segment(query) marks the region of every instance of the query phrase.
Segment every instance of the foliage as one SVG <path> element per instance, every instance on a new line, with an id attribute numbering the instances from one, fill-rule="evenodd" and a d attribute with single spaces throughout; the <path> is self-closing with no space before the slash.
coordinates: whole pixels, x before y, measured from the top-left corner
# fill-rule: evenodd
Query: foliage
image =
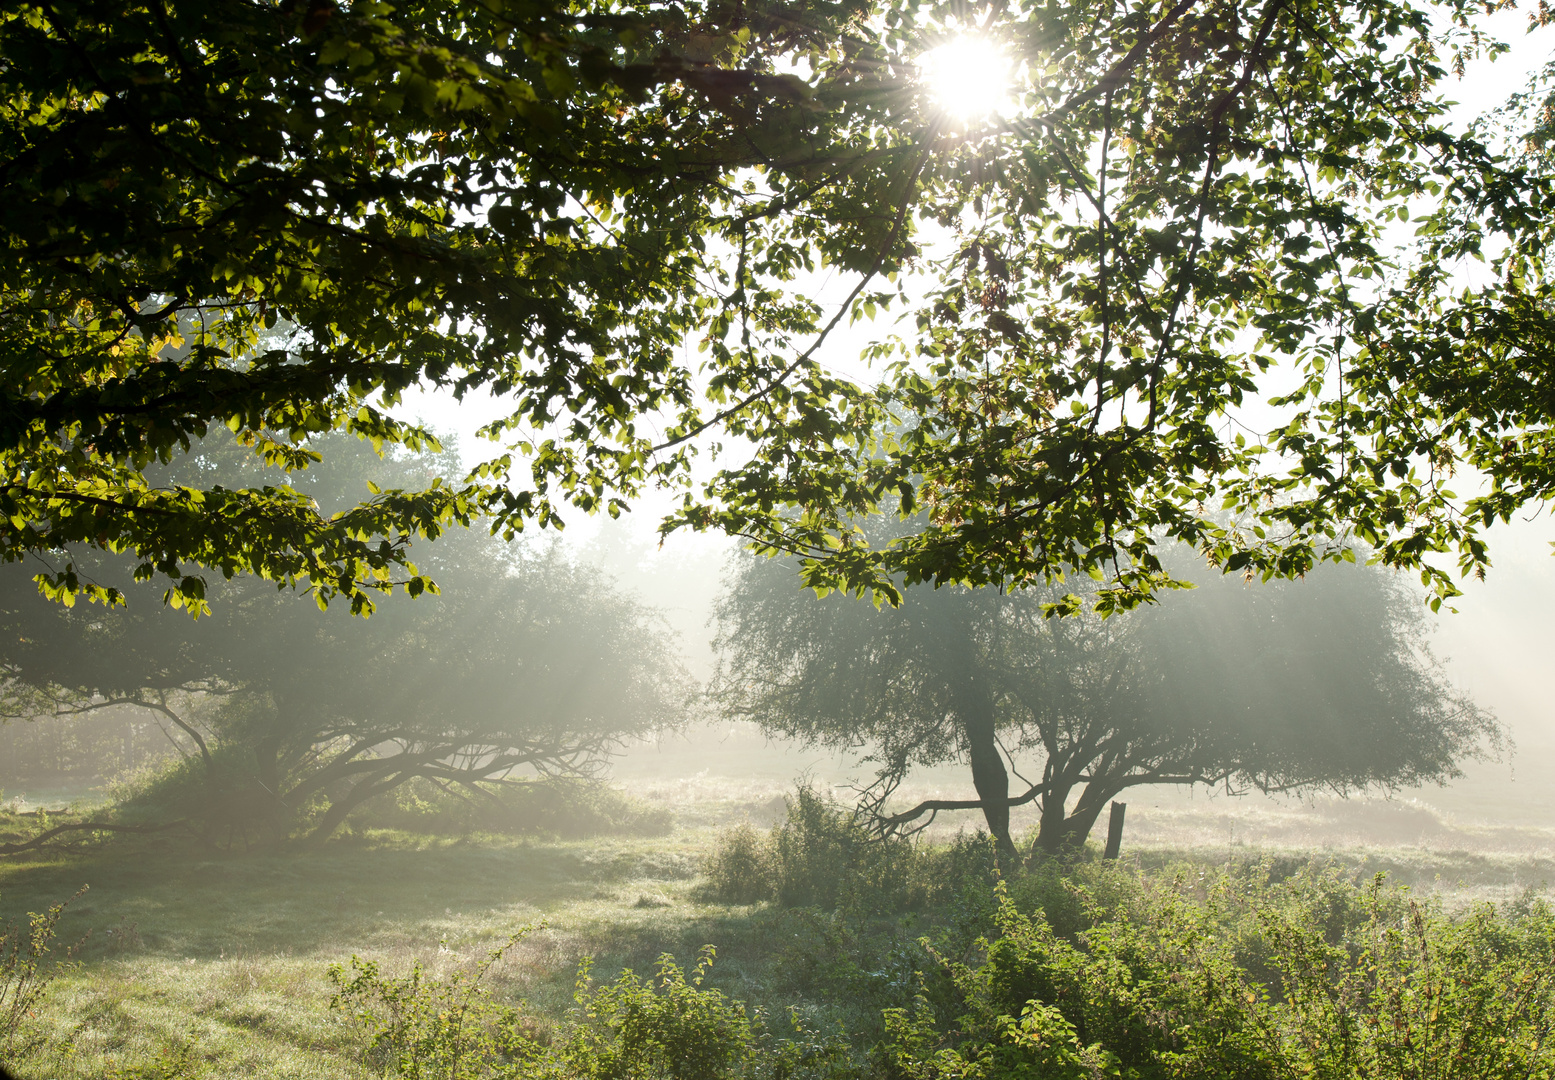
<path id="1" fill-rule="evenodd" d="M 800 784 L 785 800 L 787 815 L 762 838 L 748 822 L 723 833 L 704 868 L 714 895 L 727 902 L 744 903 L 770 899 L 785 907 L 803 906 L 845 910 L 854 916 L 903 910 L 923 904 L 927 885 L 922 854 L 909 842 L 893 837 L 883 839 L 873 834 L 855 814 L 818 794 L 809 784 Z"/>
<path id="2" fill-rule="evenodd" d="M 503 534 L 577 510 L 618 512 L 652 484 L 690 485 L 696 440 L 750 449 L 664 525 L 723 529 L 806 559 L 809 582 L 896 595 L 903 581 L 1032 584 L 1073 569 L 1109 577 L 1098 603 L 1127 606 L 1174 580 L 1154 549 L 1163 534 L 1202 548 L 1220 568 L 1293 576 L 1361 541 L 1453 593 L 1451 574 L 1425 561 L 1438 549 L 1485 568 L 1484 524 L 1549 496 L 1544 366 L 1549 177 L 1536 160 L 1510 161 L 1447 124 L 1443 80 L 1480 52 L 1494 54 L 1469 0 L 1294 0 L 1006 5 L 977 27 L 1011 58 L 1018 81 L 1009 115 L 970 120 L 943 115 L 911 60 L 968 25 L 960 4 L 811 3 L 260 5 L 220 0 L 197 5 L 20 4 L 0 21 L 6 174 L 3 377 L 3 555 L 60 558 L 38 576 L 51 596 L 123 597 L 77 564 L 82 547 L 124 551 L 179 604 L 205 610 L 205 569 L 296 583 L 367 612 L 378 589 L 430 587 L 408 545 L 490 512 Z M 307 438 L 327 430 L 416 449 L 431 437 L 389 411 L 417 386 L 496 393 L 511 410 L 488 431 L 511 445 L 462 481 L 389 488 L 324 515 L 292 484 L 158 483 L 145 469 L 225 424 L 268 460 L 297 470 L 314 459 Z M 927 291 L 909 310 L 907 340 L 871 345 L 885 372 L 874 389 L 829 374 L 818 354 L 831 328 Z M 851 523 L 896 498 L 931 522 L 875 543 Z M 823 266 L 845 274 L 843 302 L 825 312 L 802 277 Z M 1486 468 L 1494 490 L 1462 501 L 1443 482 L 1464 463 Z M 1239 423 L 1252 403 L 1277 410 L 1272 431 L 1246 439 Z M 1489 259 L 1484 282 L 1460 288 L 1460 264 Z M 1407 221 L 1417 238 L 1401 251 L 1388 231 Z M 909 269 L 929 276 L 927 290 L 900 288 Z M 683 357 L 695 339 L 706 369 Z"/>
<path id="3" fill-rule="evenodd" d="M 350 973 L 337 963 L 328 973 L 337 990 L 330 1008 L 349 1010 L 367 1028 L 372 1045 L 367 1054 L 382 1074 L 408 1078 L 573 1080 L 722 1080 L 731 1076 L 779 1080 L 840 1076 L 849 1056 L 845 1042 L 814 1036 L 793 1016 L 789 1038 L 777 1039 L 761 1017 L 704 983 L 714 958 L 708 946 L 689 976 L 668 954 L 659 957 L 654 978 L 644 980 L 628 969 L 608 984 L 594 985 L 586 959 L 578 974 L 574 1014 L 547 1037 L 535 1038 L 519 1010 L 496 1002 L 481 982 L 491 967 L 533 928 L 525 928 L 469 970 L 458 969 L 444 979 L 431 978 L 418 961 L 404 977 L 385 977 L 375 962 L 352 958 Z"/>
<path id="4" fill-rule="evenodd" d="M 154 602 L 150 586 L 134 584 L 122 560 L 101 559 L 97 573 L 147 602 L 110 610 L 63 607 L 41 598 L 20 569 L 0 576 L 6 599 L 0 622 L 13 630 L 0 654 L 10 684 L 35 690 L 62 721 L 112 706 L 133 705 L 141 715 L 180 730 L 190 758 L 163 775 L 140 802 L 166 802 L 175 816 L 196 819 L 219 844 L 245 846 L 283 836 L 308 821 L 322 840 L 359 806 L 417 776 L 503 812 L 496 790 L 532 775 L 586 777 L 624 740 L 680 724 L 691 706 L 692 687 L 661 619 L 591 566 L 573 562 L 555 543 L 535 550 L 462 531 L 439 542 L 423 559 L 444 581 L 441 594 L 385 609 L 368 621 L 342 619 L 250 577 L 222 585 L 222 610 L 197 622 Z M 310 470 L 309 495 L 327 506 L 346 502 L 373 477 L 417 478 L 447 468 L 447 460 L 425 455 L 381 462 L 370 451 L 335 441 L 329 465 Z M 223 480 L 254 470 L 230 440 L 211 439 L 199 467 Z"/>
<path id="5" fill-rule="evenodd" d="M 756 1013 L 707 985 L 712 951 L 689 974 L 664 955 L 652 980 L 627 972 L 597 987 L 582 967 L 574 1012 L 544 1037 L 519 1036 L 509 1062 L 470 1075 L 616 1078 L 827 1075 L 893 1080 L 1135 1077 L 1141 1080 L 1283 1077 L 1471 1078 L 1550 1075 L 1555 1055 L 1547 1044 L 1555 1014 L 1555 915 L 1542 901 L 1497 909 L 1485 903 L 1454 913 L 1376 879 L 1358 884 L 1331 870 L 1307 870 L 1275 882 L 1269 866 L 1236 876 L 1197 868 L 1148 879 L 1099 863 L 1093 873 L 1063 883 L 1083 916 L 1071 933 L 1058 933 L 1041 911 L 1025 912 L 1003 882 L 980 886 L 993 905 L 979 940 L 924 939 L 916 949 L 833 922 L 825 939 L 802 933 L 794 911 L 781 915 L 779 937 L 795 936 L 816 962 L 836 969 L 807 983 L 802 994 L 883 1004 L 881 1038 L 864 1060 L 845 1043 L 800 1030 L 781 1037 Z M 471 1021 L 447 995 L 469 991 L 461 974 L 435 983 L 382 980 L 374 971 L 363 983 L 417 994 L 439 1053 L 452 1051 Z M 906 962 L 900 982 L 870 989 L 867 972 Z M 484 1022 L 521 1030 L 516 1012 L 487 1002 Z M 429 1042 L 418 1061 L 433 1061 Z"/>
<path id="6" fill-rule="evenodd" d="M 6 397 L 4 554 L 13 559 L 81 544 L 130 551 L 177 604 L 205 608 L 204 582 L 188 564 L 296 583 L 370 611 L 374 590 L 429 584 L 407 561 L 407 544 L 491 510 L 505 530 L 553 523 L 564 506 L 615 511 L 646 482 L 685 474 L 687 449 L 656 456 L 643 417 L 667 412 L 672 440 L 702 416 L 697 407 L 762 388 L 770 369 L 747 363 L 750 348 L 780 348 L 819 325 L 820 308 L 781 286 L 815 259 L 877 267 L 904 251 L 885 206 L 913 149 L 877 121 L 915 101 L 910 85 L 881 102 L 869 92 L 893 81 L 888 69 L 866 76 L 832 49 L 867 8 L 856 3 L 747 6 L 407 4 L 261 5 L 224 0 L 170 11 L 157 4 L 20 4 L 0 20 L 8 199 L 0 233 L 10 258 L 0 288 L 9 317 L 0 341 Z M 390 414 L 403 392 L 420 385 L 507 396 L 512 412 L 491 429 L 518 442 L 467 482 L 387 490 L 326 516 L 291 486 L 156 485 L 142 470 L 225 424 L 269 461 L 300 469 L 317 456 L 304 442 L 324 430 L 419 449 L 431 436 Z M 118 596 L 68 562 L 42 577 L 53 595 Z M 690 332 L 709 339 L 715 376 L 704 398 L 678 353 Z M 740 355 L 723 343 L 732 326 L 744 327 Z M 807 59 L 808 81 L 777 69 Z"/>
<path id="7" fill-rule="evenodd" d="M 1036 848 L 1051 854 L 1077 850 L 1111 800 L 1138 784 L 1232 784 L 1268 790 L 1387 788 L 1459 776 L 1459 760 L 1500 744 L 1495 720 L 1452 687 L 1426 646 L 1424 618 L 1417 597 L 1381 568 L 1326 567 L 1301 582 L 1248 584 L 1220 578 L 1163 606 L 1104 619 L 1095 613 L 1050 620 L 1047 605 L 1060 601 L 1060 588 L 1008 592 L 953 586 L 910 592 L 898 609 L 883 609 L 841 594 L 818 599 L 803 592 L 791 563 L 742 557 L 716 611 L 721 662 L 711 690 L 726 712 L 807 744 L 863 751 L 877 764 L 877 780 L 862 801 L 879 828 L 922 827 L 940 809 L 982 807 L 991 834 L 1010 853 L 1009 807 L 1035 800 L 1042 813 Z M 887 804 L 912 767 L 968 761 L 976 799 L 931 800 L 911 809 Z M 1011 794 L 1008 768 L 1031 777 L 1024 792 Z"/>
<path id="8" fill-rule="evenodd" d="M 17 1048 L 25 1023 L 45 994 L 54 976 L 53 970 L 44 966 L 55 941 L 57 926 L 67 906 L 87 890 L 85 885 L 72 896 L 50 906 L 43 912 L 30 914 L 27 923 L 0 923 L 0 1051 L 11 1051 Z M 66 951 L 67 960 L 79 947 L 80 942 Z"/>
<path id="9" fill-rule="evenodd" d="M 703 872 L 713 895 L 724 903 L 749 904 L 773 898 L 770 852 L 766 839 L 747 821 L 722 833 L 714 849 L 704 861 Z"/>
<path id="10" fill-rule="evenodd" d="M 959 995 L 954 1024 L 938 1024 L 926 1000 L 889 1012 L 882 1060 L 888 1074 L 923 1080 L 939 1077 L 1092 1076 L 1184 1077 L 1367 1076 L 1396 1080 L 1425 1074 L 1447 1077 L 1544 1076 L 1555 1062 L 1545 1041 L 1555 1017 L 1555 982 L 1546 959 L 1555 943 L 1555 915 L 1545 906 L 1503 913 L 1484 903 L 1456 916 L 1382 884 L 1350 885 L 1333 876 L 1304 874 L 1279 885 L 1200 876 L 1132 889 L 1125 903 L 1107 907 L 1076 885 L 1090 925 L 1067 941 L 1040 919 L 1022 914 L 1001 888 L 996 934 L 984 942 L 977 964 L 944 961 Z M 1248 948 L 1261 955 L 1261 973 L 1245 963 Z"/>
<path id="11" fill-rule="evenodd" d="M 1507 155 L 1451 122 L 1450 75 L 1502 51 L 1469 2 L 1282 0 L 1123 5 L 1030 1 L 1002 6 L 975 27 L 1013 66 L 1012 104 L 996 115 L 943 124 L 925 144 L 916 213 L 945 231 L 923 297 L 906 311 L 906 330 L 865 350 L 886 368 L 877 387 L 833 403 L 845 437 L 816 438 L 799 423 L 714 479 L 712 507 L 689 506 L 674 522 L 723 527 L 768 551 L 802 556 L 807 584 L 889 595 L 918 582 L 1023 587 L 1100 574 L 1105 589 L 1059 596 L 1062 610 L 1127 608 L 1185 579 L 1160 556 L 1164 539 L 1196 547 L 1218 571 L 1293 577 L 1366 548 L 1385 564 L 1416 569 L 1441 599 L 1458 591 L 1439 551 L 1470 572 L 1489 567 L 1483 528 L 1549 496 L 1549 160 Z M 949 4 L 902 28 L 932 39 L 971 29 Z M 1472 463 L 1487 472 L 1489 491 L 1457 493 L 1449 479 Z M 858 526 L 861 518 L 899 506 L 903 520 L 883 536 Z"/>
<path id="12" fill-rule="evenodd" d="M 402 977 L 385 977 L 376 962 L 352 956 L 349 973 L 341 964 L 330 965 L 328 976 L 335 989 L 329 1008 L 344 1011 L 368 1030 L 370 1043 L 367 1059 L 377 1065 L 379 1073 L 414 1080 L 478 1080 L 495 1075 L 514 1075 L 511 1066 L 532 1056 L 538 1049 L 521 1027 L 517 1011 L 494 1002 L 482 981 L 492 966 L 535 927 L 524 927 L 468 970 L 461 968 L 441 979 L 430 976 L 419 960 L 413 961 L 410 971 Z"/>
<path id="13" fill-rule="evenodd" d="M 643 980 L 628 970 L 613 982 L 594 988 L 589 980 L 587 963 L 580 972 L 577 1000 L 582 1021 L 556 1056 L 561 1073 L 599 1080 L 647 1080 L 664 1076 L 692 1080 L 719 1080 L 723 1077 L 745 1075 L 754 1061 L 753 1046 L 760 1029 L 741 1004 L 728 1000 L 721 992 L 701 987 L 713 960 L 713 950 L 705 949 L 688 981 L 685 971 L 666 955 L 658 960 L 655 980 Z"/>
<path id="14" fill-rule="evenodd" d="M 1545 1076 L 1555 1069 L 1555 1051 L 1548 1045 L 1555 1023 L 1555 915 L 1544 902 L 1512 919 L 1483 903 L 1456 917 L 1445 916 L 1439 905 L 1387 894 L 1380 877 L 1365 891 L 1362 923 L 1337 943 L 1313 931 L 1313 920 L 1290 908 L 1259 912 L 1275 965 L 1282 977 L 1284 1047 L 1295 1068 L 1310 1075 L 1404 1077 L 1434 1074 L 1446 1077 Z"/>
<path id="15" fill-rule="evenodd" d="M 137 709 L 105 710 L 75 717 L 68 723 L 14 722 L 29 712 L 34 719 L 52 714 L 52 705 L 29 700 L 25 712 L 14 703 L 0 707 L 0 713 L 14 719 L 0 724 L 0 783 L 15 787 L 46 786 L 61 782 L 94 783 L 160 763 L 170 756 L 177 756 L 180 748 L 170 740 L 170 733 Z"/>

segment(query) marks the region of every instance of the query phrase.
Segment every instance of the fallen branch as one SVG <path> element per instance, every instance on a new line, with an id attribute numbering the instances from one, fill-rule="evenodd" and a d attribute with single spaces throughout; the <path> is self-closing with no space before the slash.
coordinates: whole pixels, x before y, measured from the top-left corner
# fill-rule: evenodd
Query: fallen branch
<path id="1" fill-rule="evenodd" d="M 57 826 L 28 841 L 17 843 L 0 843 L 0 856 L 14 854 L 39 848 L 58 835 L 74 831 L 101 831 L 146 834 L 161 832 L 187 824 L 185 820 L 181 819 L 170 823 L 152 826 L 142 826 L 97 822 L 74 823 Z"/>

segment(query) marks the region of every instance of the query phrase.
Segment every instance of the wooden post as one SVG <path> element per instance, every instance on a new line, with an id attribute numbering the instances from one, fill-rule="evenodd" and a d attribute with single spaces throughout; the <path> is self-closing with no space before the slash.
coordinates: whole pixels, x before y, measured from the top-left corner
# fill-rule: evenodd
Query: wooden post
<path id="1" fill-rule="evenodd" d="M 1121 845 L 1126 807 L 1125 803 L 1113 801 L 1110 807 L 1110 815 L 1107 842 L 1103 858 L 1110 860 L 1118 858 Z"/>

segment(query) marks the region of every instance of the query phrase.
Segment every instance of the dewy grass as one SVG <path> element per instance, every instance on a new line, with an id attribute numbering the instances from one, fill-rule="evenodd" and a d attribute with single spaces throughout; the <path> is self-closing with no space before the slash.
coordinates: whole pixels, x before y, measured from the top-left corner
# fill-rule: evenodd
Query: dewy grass
<path id="1" fill-rule="evenodd" d="M 94 931 L 73 966 L 62 967 L 9 1062 L 23 1080 L 162 1076 L 354 1078 L 375 1075 L 365 1062 L 361 1031 L 329 1008 L 328 967 L 357 955 L 401 975 L 418 960 L 432 977 L 447 974 L 498 945 L 520 926 L 544 918 L 547 928 L 520 941 L 486 977 L 496 999 L 509 1004 L 526 1000 L 537 1025 L 559 1023 L 571 1006 L 578 961 L 590 954 L 602 980 L 628 967 L 646 975 L 663 952 L 690 964 L 705 943 L 719 949 L 709 983 L 776 1016 L 795 1006 L 812 1029 L 866 1041 L 880 1031 L 881 1006 L 912 992 L 913 969 L 926 966 L 916 938 L 936 930 L 924 914 L 869 915 L 850 922 L 821 911 L 784 915 L 768 904 L 713 903 L 699 872 L 720 828 L 683 828 L 667 836 L 547 842 L 486 836 L 430 837 L 384 829 L 362 832 L 312 851 L 210 858 L 172 838 L 119 842 L 73 854 L 31 855 L 0 861 L 0 917 L 12 920 L 92 886 L 59 920 L 58 939 L 69 942 Z M 1320 852 L 1362 876 L 1380 868 L 1453 904 L 1459 895 L 1509 899 L 1546 879 L 1546 862 L 1519 855 L 1443 855 L 1406 847 Z M 1126 862 L 1149 874 L 1175 861 L 1217 866 L 1260 858 L 1252 849 L 1221 846 L 1153 849 L 1132 845 Z M 1293 868 L 1314 858 L 1310 850 L 1263 851 Z"/>
<path id="2" fill-rule="evenodd" d="M 201 860 L 182 850 L 110 848 L 91 856 L 37 858 L 0 863 L 0 912 L 40 910 L 88 880 L 93 891 L 61 919 L 59 937 L 69 941 L 96 927 L 77 967 L 62 970 L 14 1059 L 22 1077 L 100 1077 L 128 1062 L 150 1062 L 190 1042 L 214 1075 L 359 1076 L 354 1037 L 328 1010 L 327 966 L 357 953 L 398 969 L 418 958 L 435 971 L 473 949 L 483 948 L 543 913 L 551 916 L 551 929 L 525 940 L 492 975 L 492 983 L 511 998 L 528 997 L 540 1013 L 565 1009 L 579 957 L 594 952 L 603 966 L 647 966 L 659 954 L 730 936 L 719 928 L 739 914 L 691 898 L 698 859 L 709 837 L 696 834 L 671 839 L 556 843 L 445 841 L 382 833 L 313 852 Z M 637 906 L 648 891 L 664 906 Z M 135 936 L 106 934 L 132 923 Z"/>

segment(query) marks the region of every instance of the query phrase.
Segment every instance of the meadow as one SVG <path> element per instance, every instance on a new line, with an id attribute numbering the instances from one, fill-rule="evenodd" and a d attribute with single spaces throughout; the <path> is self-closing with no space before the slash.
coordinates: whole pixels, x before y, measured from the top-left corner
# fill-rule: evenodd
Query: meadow
<path id="1" fill-rule="evenodd" d="M 22 1080 L 76 1077 L 365 1077 L 392 1074 L 361 1021 L 332 1005 L 331 965 L 371 959 L 387 974 L 404 974 L 418 963 L 433 982 L 465 971 L 522 927 L 533 926 L 484 976 L 494 1001 L 522 1006 L 525 1030 L 543 1043 L 570 1022 L 580 961 L 591 956 L 593 978 L 606 983 L 624 968 L 647 974 L 666 952 L 690 966 L 705 945 L 717 950 L 705 983 L 770 1018 L 789 1015 L 852 1055 L 854 1074 L 872 1059 L 875 1074 L 906 1073 L 880 1064 L 891 1009 L 910 1009 L 934 977 L 922 939 L 969 950 L 976 936 L 994 933 L 983 851 L 965 822 L 948 822 L 896 868 L 872 863 L 859 890 L 821 895 L 805 880 L 751 903 L 718 874 L 737 832 L 764 844 L 794 775 L 769 752 L 757 768 L 737 744 L 725 751 L 746 764 L 720 772 L 718 759 L 693 774 L 671 755 L 626 762 L 617 781 L 638 799 L 669 811 L 660 835 L 545 838 L 362 827 L 316 850 L 216 852 L 176 835 L 122 838 L 67 853 L 29 854 L 0 859 L 0 916 L 13 920 L 90 887 L 66 909 L 57 929 L 60 945 L 81 942 L 8 1053 Z M 1240 882 L 1329 877 L 1359 891 L 1377 875 L 1450 913 L 1488 902 L 1503 912 L 1537 907 L 1555 870 L 1547 834 L 1533 826 L 1478 833 L 1420 804 L 1255 806 L 1201 799 L 1136 811 L 1124 858 L 1112 867 L 1089 861 L 1076 871 L 1081 893 L 1197 876 Z M 1025 912 L 1053 923 L 1086 919 L 1060 879 L 1013 876 L 1007 886 Z M 1411 843 L 1354 842 L 1357 817 L 1390 836 L 1403 827 Z M 8 840 L 27 834 L 37 820 L 12 814 L 0 822 Z M 837 860 L 798 874 L 843 877 Z M 811 783 L 837 781 L 821 763 L 809 763 Z M 1332 827 L 1331 841 L 1313 843 L 1312 829 Z"/>

